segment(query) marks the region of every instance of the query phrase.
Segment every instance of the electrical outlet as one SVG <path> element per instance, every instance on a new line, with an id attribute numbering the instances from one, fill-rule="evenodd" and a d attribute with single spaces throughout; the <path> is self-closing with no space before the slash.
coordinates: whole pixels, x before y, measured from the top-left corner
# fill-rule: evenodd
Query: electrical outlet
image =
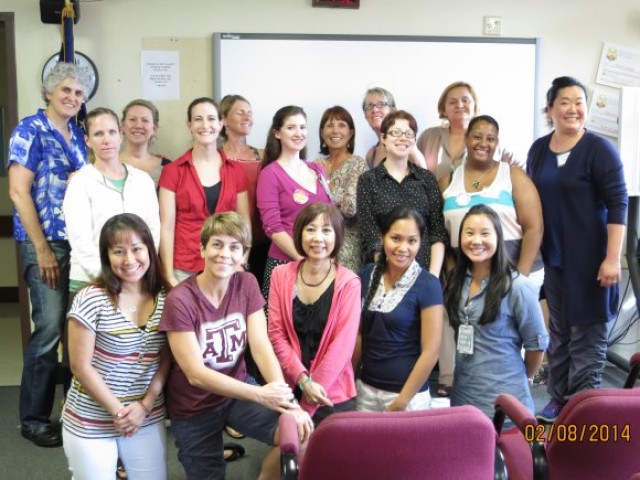
<path id="1" fill-rule="evenodd" d="M 501 22 L 501 17 L 497 16 L 484 16 L 483 29 L 483 35 L 491 35 L 500 36 L 501 34 L 502 23 Z"/>

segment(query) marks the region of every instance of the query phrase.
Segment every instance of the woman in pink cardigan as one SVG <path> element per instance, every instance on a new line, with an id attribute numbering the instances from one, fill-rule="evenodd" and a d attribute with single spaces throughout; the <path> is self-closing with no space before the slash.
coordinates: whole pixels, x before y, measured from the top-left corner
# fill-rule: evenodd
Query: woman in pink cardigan
<path id="1" fill-rule="evenodd" d="M 359 327 L 361 309 L 360 304 L 361 283 L 358 276 L 338 263 L 336 259 L 342 244 L 344 228 L 341 214 L 334 206 L 322 203 L 313 203 L 304 208 L 297 217 L 294 226 L 293 243 L 303 259 L 276 267 L 272 274 L 269 299 L 269 336 L 287 382 L 294 389 L 302 407 L 311 415 L 316 425 L 329 415 L 335 412 L 354 410 L 356 392 L 351 361 Z"/>

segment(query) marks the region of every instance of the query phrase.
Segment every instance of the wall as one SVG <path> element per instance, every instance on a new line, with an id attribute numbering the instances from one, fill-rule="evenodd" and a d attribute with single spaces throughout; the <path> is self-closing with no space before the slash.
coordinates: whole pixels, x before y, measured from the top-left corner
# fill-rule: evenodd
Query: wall
<path id="1" fill-rule="evenodd" d="M 571 73 L 591 85 L 595 77 L 602 41 L 609 41 L 640 49 L 640 4 L 626 0 L 610 0 L 603 9 L 602 2 L 593 0 L 558 2 L 550 0 L 531 2 L 513 2 L 505 0 L 446 2 L 433 3 L 422 0 L 362 0 L 360 10 L 339 10 L 311 7 L 311 0 L 181 0 L 111 0 L 81 1 L 81 19 L 75 28 L 76 48 L 90 56 L 98 65 L 100 76 L 98 93 L 88 106 L 109 106 L 119 111 L 130 99 L 140 95 L 140 51 L 143 45 L 153 45 L 148 39 L 193 38 L 206 40 L 204 48 L 190 51 L 189 63 L 206 64 L 211 60 L 210 39 L 214 31 L 263 32 L 383 34 L 478 36 L 482 33 L 482 16 L 502 16 L 502 36 L 539 37 L 543 39 L 540 72 L 541 95 L 555 76 Z M 45 60 L 60 47 L 59 26 L 40 24 L 38 1 L 0 0 L 0 11 L 14 11 L 16 15 L 16 52 L 18 60 L 19 112 L 21 117 L 30 114 L 42 104 L 39 94 L 40 75 Z M 188 144 L 188 137 L 184 124 L 184 112 L 189 101 L 194 95 L 213 94 L 207 79 L 192 78 L 183 70 L 183 83 L 196 82 L 199 88 L 180 101 L 160 105 L 162 113 L 171 112 L 162 119 L 158 150 L 175 158 Z M 396 68 L 399 75 L 411 74 L 411 65 L 396 65 L 391 58 L 380 58 L 380 68 Z M 349 72 L 331 72 L 331 65 L 319 65 L 315 75 L 341 76 Z M 486 71 L 489 76 L 494 58 L 486 58 Z M 268 72 L 255 72 L 257 80 Z M 434 65 L 434 71 L 439 72 L 444 66 Z"/>

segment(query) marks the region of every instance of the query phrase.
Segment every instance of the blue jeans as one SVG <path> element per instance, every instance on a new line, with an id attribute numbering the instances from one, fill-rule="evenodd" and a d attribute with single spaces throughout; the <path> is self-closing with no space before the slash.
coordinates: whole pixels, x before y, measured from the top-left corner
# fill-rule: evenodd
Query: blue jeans
<path id="1" fill-rule="evenodd" d="M 258 440 L 269 445 L 273 444 L 274 435 L 278 425 L 279 414 L 260 405 L 249 401 L 227 399 L 224 403 L 214 408 L 184 419 L 171 418 L 171 427 L 178 450 L 178 458 L 184 469 L 188 480 L 224 480 L 226 466 L 223 454 L 223 426 L 228 425 L 251 438 Z M 248 376 L 246 383 L 256 384 L 252 378 Z"/>
<path id="2" fill-rule="evenodd" d="M 60 279 L 56 289 L 51 289 L 41 279 L 34 245 L 29 241 L 18 244 L 23 268 L 23 277 L 29 289 L 32 312 L 31 319 L 34 325 L 24 357 L 24 363 L 21 383 L 20 402 L 19 406 L 21 426 L 25 428 L 38 428 L 49 424 L 54 401 L 58 363 L 58 347 L 65 322 L 68 298 L 68 285 L 70 262 L 70 247 L 67 241 L 48 242 L 56 257 L 60 268 Z"/>

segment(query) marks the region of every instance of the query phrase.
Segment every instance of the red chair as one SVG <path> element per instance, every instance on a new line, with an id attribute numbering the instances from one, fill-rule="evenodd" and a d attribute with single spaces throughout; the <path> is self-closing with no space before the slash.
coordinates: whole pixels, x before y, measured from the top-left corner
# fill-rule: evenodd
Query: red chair
<path id="1" fill-rule="evenodd" d="M 581 391 L 569 400 L 552 426 L 544 427 L 511 395 L 500 395 L 496 401 L 496 412 L 494 424 L 498 433 L 498 447 L 504 456 L 509 478 L 517 480 L 544 479 L 554 480 L 627 479 L 640 470 L 640 389 L 632 389 L 640 371 L 640 352 L 630 358 L 631 370 L 624 389 L 604 389 Z M 517 427 L 504 433 L 500 431 L 506 414 Z"/>
<path id="2" fill-rule="evenodd" d="M 410 412 L 393 412 L 379 413 L 359 412 L 337 413 L 324 420 L 312 435 L 307 448 L 298 465 L 297 456 L 299 448 L 295 423 L 290 415 L 280 415 L 280 446 L 282 453 L 282 478 L 287 480 L 297 478 L 301 480 L 334 480 L 383 479 L 387 480 L 442 479 L 494 479 L 494 463 L 496 459 L 496 435 L 490 420 L 477 408 L 469 406 Z"/>

